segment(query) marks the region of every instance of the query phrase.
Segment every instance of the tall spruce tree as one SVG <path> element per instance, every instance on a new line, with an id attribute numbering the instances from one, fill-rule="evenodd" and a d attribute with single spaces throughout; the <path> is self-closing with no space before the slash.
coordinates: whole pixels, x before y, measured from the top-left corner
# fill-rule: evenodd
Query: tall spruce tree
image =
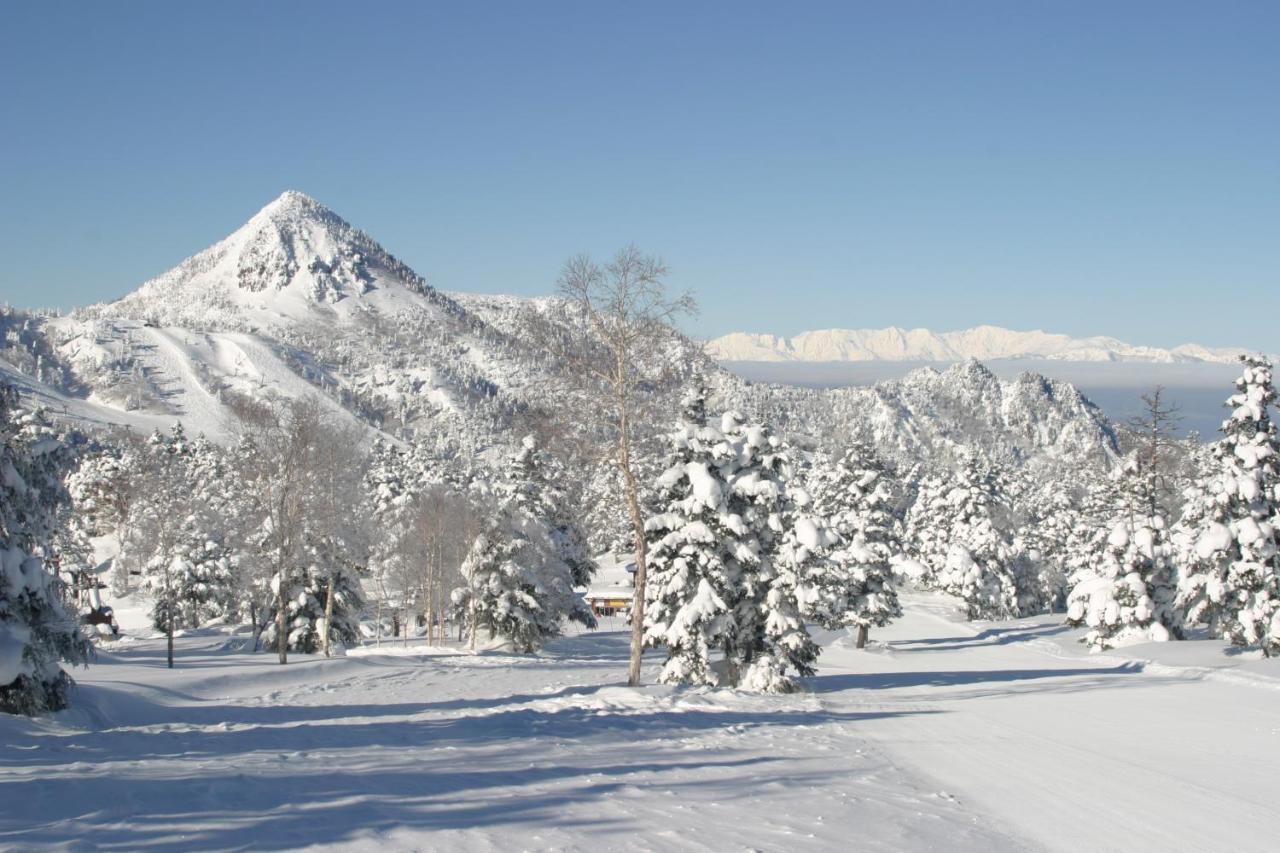
<path id="1" fill-rule="evenodd" d="M 1280 529 L 1280 441 L 1271 415 L 1277 399 L 1270 364 L 1261 358 L 1244 356 L 1242 374 L 1236 383 L 1237 392 L 1226 401 L 1231 414 L 1222 426 L 1223 438 L 1215 447 L 1219 469 L 1188 514 L 1177 603 L 1187 622 L 1207 625 L 1213 633 L 1241 646 L 1259 646 L 1267 656 L 1280 654 Z"/>
<path id="2" fill-rule="evenodd" d="M 938 557 L 936 548 L 944 544 L 946 549 L 940 566 L 934 570 L 935 587 L 963 599 L 969 619 L 998 619 L 1019 615 L 1017 574 L 1019 555 L 999 510 L 1006 501 L 1001 481 L 997 474 L 974 453 L 964 453 L 961 458 L 950 486 L 944 493 L 935 494 L 928 508 L 931 517 L 939 519 L 939 525 L 946 533 L 945 540 L 935 542 L 932 557 L 935 566 Z M 917 519 L 917 526 L 927 522 Z"/>
<path id="3" fill-rule="evenodd" d="M 888 468 L 868 446 L 857 442 L 818 478 L 815 495 L 818 510 L 841 541 L 830 558 L 834 568 L 830 584 L 817 584 L 826 590 L 828 602 L 811 615 L 827 626 L 847 626 L 857 628 L 857 648 L 865 647 L 870 627 L 883 626 L 901 614 L 890 560 L 903 551 L 898 520 L 894 515 L 895 497 Z"/>
<path id="4" fill-rule="evenodd" d="M 686 400 L 682 423 L 669 437 L 669 468 L 659 477 L 660 507 L 646 527 L 655 574 L 646 604 L 646 644 L 665 647 L 669 654 L 661 678 L 666 682 L 719 684 L 777 693 L 795 688 L 791 672 L 809 675 L 819 650 L 805 628 L 799 601 L 807 596 L 806 558 L 786 548 L 794 516 L 787 488 L 789 465 L 782 444 L 763 427 L 747 424 L 737 412 L 724 414 L 718 427 L 706 423 L 704 398 L 698 395 Z"/>
<path id="5" fill-rule="evenodd" d="M 657 480 L 657 511 L 646 521 L 650 575 L 646 588 L 644 645 L 665 649 L 667 657 L 658 679 L 663 683 L 716 685 L 723 675 L 713 667 L 712 651 L 724 649 L 730 640 L 734 608 L 743 573 L 750 570 L 740 559 L 748 550 L 742 539 L 748 533 L 740 516 L 731 509 L 731 491 L 721 469 L 730 463 L 730 446 L 718 430 L 707 424 L 704 390 L 698 386 L 684 398 L 680 425 L 667 436 L 667 467 Z"/>
<path id="6" fill-rule="evenodd" d="M 730 441 L 737 458 L 737 470 L 727 480 L 743 505 L 742 517 L 754 535 L 756 546 L 756 571 L 745 575 L 736 622 L 737 638 L 727 657 L 730 672 L 741 672 L 741 683 L 748 688 L 764 692 L 789 692 L 797 687 L 791 672 L 801 676 L 812 675 L 820 649 L 805 627 L 799 600 L 808 597 L 805 562 L 787 558 L 784 547 L 787 537 L 794 534 L 795 508 L 789 487 L 793 472 L 786 447 L 765 425 L 747 423 L 740 414 L 731 411 L 722 417 L 721 430 Z"/>
<path id="7" fill-rule="evenodd" d="M 1124 462 L 1118 490 L 1120 504 L 1105 538 L 1096 540 L 1089 567 L 1073 576 L 1073 587 L 1068 596 L 1067 624 L 1090 628 L 1082 640 L 1096 650 L 1150 640 L 1161 641 L 1181 637 L 1180 623 L 1174 605 L 1176 573 L 1169 533 L 1163 516 L 1148 514 L 1152 507 L 1158 508 L 1158 481 L 1144 468 L 1148 457 L 1132 453 Z"/>

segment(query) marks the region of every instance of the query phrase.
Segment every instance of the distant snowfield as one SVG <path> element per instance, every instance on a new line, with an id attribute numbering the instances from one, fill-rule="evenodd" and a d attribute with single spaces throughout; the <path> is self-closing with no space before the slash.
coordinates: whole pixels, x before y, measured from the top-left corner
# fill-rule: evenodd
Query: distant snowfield
<path id="1" fill-rule="evenodd" d="M 1123 653 L 1089 657 L 1051 616 L 993 625 L 958 623 L 951 603 L 937 596 L 906 596 L 907 615 L 860 652 L 835 636 L 801 695 L 769 697 L 714 690 L 622 687 L 627 636 L 622 631 L 589 633 L 558 641 L 540 656 L 365 654 L 332 660 L 301 655 L 282 668 L 270 656 L 236 653 L 225 636 L 181 637 L 178 669 L 166 670 L 161 640 L 141 638 L 100 655 L 99 664 L 80 674 L 75 708 L 44 720 L 0 717 L 0 845 L 25 850 L 90 846 L 108 849 L 293 849 L 312 846 L 368 850 L 1068 850 L 1271 850 L 1280 828 L 1273 792 L 1280 723 L 1280 662 L 1224 655 L 1221 643 L 1206 641 L 1130 648 Z"/>
<path id="2" fill-rule="evenodd" d="M 1180 406 L 1183 431 L 1197 430 L 1207 438 L 1214 438 L 1226 414 L 1222 403 L 1233 393 L 1240 367 L 1232 364 L 1198 363 L 1084 362 L 1032 359 L 994 359 L 982 363 L 1000 378 L 1008 380 L 1028 371 L 1071 383 L 1102 409 L 1111 421 L 1118 423 L 1141 412 L 1141 397 L 1158 385 L 1166 387 L 1168 398 Z M 720 364 L 735 375 L 754 381 L 818 388 L 862 386 L 899 378 L 922 366 L 942 370 L 953 362 L 885 361 L 833 362 L 724 361 Z"/>

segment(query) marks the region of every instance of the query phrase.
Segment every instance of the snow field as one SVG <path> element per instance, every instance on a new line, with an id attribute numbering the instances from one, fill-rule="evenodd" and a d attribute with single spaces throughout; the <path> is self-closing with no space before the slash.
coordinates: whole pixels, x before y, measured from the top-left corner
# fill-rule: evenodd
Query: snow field
<path id="1" fill-rule="evenodd" d="M 620 631 L 566 638 L 538 657 L 381 655 L 373 651 L 334 660 L 303 657 L 281 668 L 264 655 L 227 654 L 217 637 L 182 637 L 178 670 L 164 669 L 162 640 L 139 639 L 82 674 L 76 705 L 51 720 L 3 719 L 0 786 L 27 805 L 0 818 L 0 844 L 29 849 L 63 848 L 87 841 L 104 849 L 186 849 L 336 847 L 349 849 L 792 850 L 844 849 L 855 835 L 861 849 L 1023 850 L 993 825 L 894 765 L 860 738 L 859 723 L 883 711 L 829 711 L 812 693 L 770 698 L 726 691 L 621 687 L 627 637 Z"/>
<path id="2" fill-rule="evenodd" d="M 942 596 L 912 595 L 903 620 L 872 632 L 872 648 L 860 652 L 834 633 L 803 693 L 781 696 L 655 686 L 624 688 L 626 632 L 590 632 L 557 641 L 537 657 L 366 647 L 334 660 L 298 655 L 282 668 L 270 656 L 236 653 L 225 634 L 180 637 L 177 670 L 164 669 L 163 640 L 143 637 L 116 646 L 85 672 L 72 709 L 44 719 L 1 718 L 0 787 L 7 802 L 24 804 L 0 814 L 0 844 L 15 849 L 189 849 L 708 850 L 1269 850 L 1280 823 L 1269 794 L 1280 730 L 1275 711 L 1276 662 L 1224 656 L 1219 641 L 1138 646 L 1125 655 L 1176 653 L 1182 659 L 1155 665 L 1117 654 L 1087 655 L 1075 641 L 1079 634 L 1046 617 L 976 626 L 957 622 L 954 605 Z"/>

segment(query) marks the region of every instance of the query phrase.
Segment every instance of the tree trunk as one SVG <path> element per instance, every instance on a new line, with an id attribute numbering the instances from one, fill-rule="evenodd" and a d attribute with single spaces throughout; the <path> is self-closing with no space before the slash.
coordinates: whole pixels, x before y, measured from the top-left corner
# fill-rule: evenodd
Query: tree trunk
<path id="1" fill-rule="evenodd" d="M 165 568 L 164 578 L 166 610 L 167 666 L 171 670 L 174 666 L 174 639 L 175 603 L 169 567 Z"/>
<path id="2" fill-rule="evenodd" d="M 251 600 L 250 605 L 250 616 L 253 627 L 253 644 L 252 651 L 256 653 L 260 650 L 261 637 L 263 626 L 258 617 L 258 610 L 256 600 Z"/>
<path id="3" fill-rule="evenodd" d="M 471 652 L 474 652 L 476 648 L 476 637 L 477 631 L 476 618 L 475 592 L 473 588 L 469 604 L 468 620 L 470 633 L 469 647 Z"/>
<path id="4" fill-rule="evenodd" d="M 623 477 L 629 514 L 633 525 L 635 545 L 636 569 L 631 613 L 632 631 L 628 679 L 628 685 L 633 687 L 640 686 L 644 631 L 644 608 L 647 573 L 647 546 L 644 533 L 644 521 L 639 504 L 635 477 L 631 468 L 629 438 L 629 421 L 624 408 L 620 423 L 618 459 Z"/>
<path id="5" fill-rule="evenodd" d="M 331 641 L 332 631 L 331 627 L 335 589 L 335 573 L 331 572 L 328 583 L 325 611 L 325 626 L 323 638 L 323 650 L 326 658 L 331 657 Z"/>
<path id="6" fill-rule="evenodd" d="M 435 646 L 434 620 L 435 614 L 435 604 L 434 587 L 429 573 L 426 595 L 427 627 L 427 647 Z"/>
<path id="7" fill-rule="evenodd" d="M 377 604 L 376 617 L 377 630 L 376 633 L 375 645 L 380 647 L 382 639 L 383 627 L 383 597 L 380 593 Z"/>
<path id="8" fill-rule="evenodd" d="M 858 628 L 856 644 L 856 648 L 861 649 L 865 648 L 868 639 L 869 627 L 866 625 L 859 625 Z"/>
<path id="9" fill-rule="evenodd" d="M 288 633 L 287 628 L 288 623 L 287 614 L 287 587 L 282 570 L 277 576 L 278 582 L 277 605 L 277 642 L 278 662 L 282 664 L 287 664 Z"/>

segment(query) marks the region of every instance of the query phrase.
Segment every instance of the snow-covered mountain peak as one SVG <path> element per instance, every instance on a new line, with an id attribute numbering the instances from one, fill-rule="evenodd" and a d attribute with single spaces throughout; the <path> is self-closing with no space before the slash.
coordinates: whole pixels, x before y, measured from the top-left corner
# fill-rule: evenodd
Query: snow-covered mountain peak
<path id="1" fill-rule="evenodd" d="M 99 310 L 106 316 L 144 321 L 158 325 L 213 329 L 243 329 L 316 319 L 317 314 L 337 318 L 377 303 L 440 301 L 424 280 L 368 236 L 319 202 L 301 192 L 289 190 L 265 206 L 231 235 L 141 286 L 137 291 Z M 368 298 L 376 291 L 381 291 L 379 298 Z"/>
<path id="2" fill-rule="evenodd" d="M 260 214 L 301 212 L 316 210 L 331 213 L 328 209 L 313 198 L 303 192 L 295 190 L 287 190 L 263 208 Z"/>

